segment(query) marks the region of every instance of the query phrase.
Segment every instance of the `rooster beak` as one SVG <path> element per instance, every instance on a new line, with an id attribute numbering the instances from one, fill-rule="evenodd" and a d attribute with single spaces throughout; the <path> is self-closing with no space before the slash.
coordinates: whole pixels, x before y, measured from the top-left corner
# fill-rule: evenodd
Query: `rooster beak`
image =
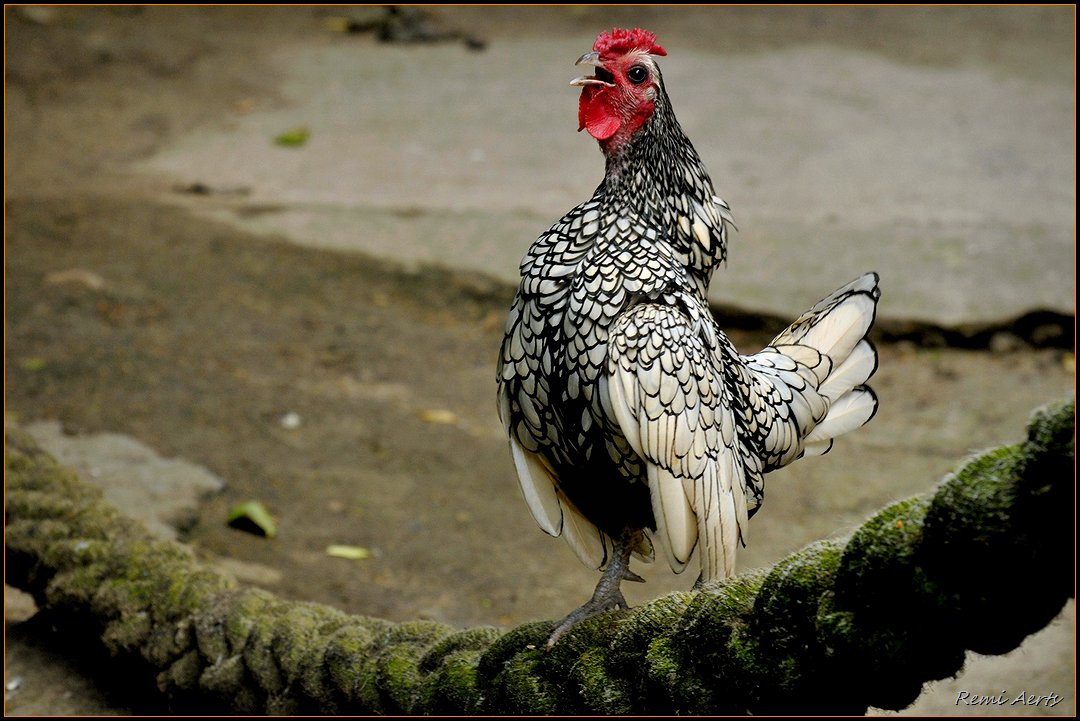
<path id="1" fill-rule="evenodd" d="M 614 83 L 607 82 L 594 76 L 583 76 L 574 79 L 570 83 L 571 86 L 582 87 L 589 85 L 598 85 L 606 87 L 615 87 Z M 575 63 L 575 65 L 591 65 L 600 68 L 604 67 L 598 51 L 592 51 L 581 56 Z"/>
<path id="2" fill-rule="evenodd" d="M 575 65 L 581 65 L 585 64 L 603 68 L 602 62 L 600 60 L 600 53 L 596 51 L 583 54 L 575 63 Z"/>

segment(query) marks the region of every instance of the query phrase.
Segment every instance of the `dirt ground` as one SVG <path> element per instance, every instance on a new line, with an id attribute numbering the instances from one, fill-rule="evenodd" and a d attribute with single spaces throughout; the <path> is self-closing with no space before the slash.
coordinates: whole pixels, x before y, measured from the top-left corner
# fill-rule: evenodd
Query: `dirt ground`
<path id="1" fill-rule="evenodd" d="M 257 237 L 191 213 L 166 197 L 176 191 L 124 172 L 126 168 L 189 130 L 222 121 L 241 101 L 274 102 L 274 85 L 259 62 L 275 48 L 322 33 L 329 11 L 225 8 L 188 12 L 119 8 L 5 9 L 7 51 L 5 392 L 6 421 L 59 420 L 71 435 L 106 431 L 129 434 L 163 454 L 201 464 L 226 481 L 226 490 L 204 503 L 182 538 L 210 563 L 232 558 L 237 575 L 285 597 L 323 602 L 351 612 L 400 620 L 428 618 L 456 625 L 509 624 L 558 616 L 585 599 L 596 579 L 565 547 L 536 528 L 519 496 L 494 404 L 494 364 L 512 288 L 481 275 L 401 268 L 384 259 L 298 247 L 284 238 Z M 979 352 L 884 344 L 875 382 L 883 407 L 872 424 L 825 456 L 769 477 L 768 503 L 756 519 L 740 567 L 764 566 L 813 539 L 842 533 L 891 500 L 929 489 L 966 454 L 1020 438 L 1030 409 L 1073 392 L 1074 358 L 1068 351 L 1011 346 Z M 7 714 L 117 714 L 159 711 L 149 698 L 94 670 L 99 661 L 65 645 L 17 602 L 7 608 Z M 945 28 L 910 19 L 898 25 L 854 10 L 831 25 L 812 11 L 792 13 L 779 36 L 758 11 L 739 13 L 731 37 L 748 51 L 811 36 L 871 50 L 886 26 L 908 34 L 921 63 L 1000 62 L 1022 75 L 1032 60 L 1013 62 L 1039 25 L 1009 29 L 1003 20 L 984 20 L 987 45 L 938 43 L 939 34 L 968 21 L 961 12 L 945 14 Z M 1027 683 L 1031 693 L 1066 693 L 1069 703 L 1039 713 L 1072 713 L 1071 604 L 1040 651 L 1022 650 L 1009 666 L 972 660 L 971 692 L 997 692 L 1001 683 Z M 506 37 L 612 24 L 611 12 L 562 8 L 534 15 L 536 22 L 524 28 L 509 10 L 469 11 L 456 18 L 480 37 Z M 247 499 L 260 499 L 276 517 L 281 533 L 271 541 L 227 527 L 228 508 Z M 693 582 L 653 567 L 626 593 L 633 604 Z M 362 545 L 372 557 L 351 561 L 326 556 L 329 544 Z M 739 348 L 752 351 L 769 340 L 766 332 L 731 332 Z M 943 691 L 923 712 L 955 713 Z M 693 27 L 693 12 L 677 22 Z"/>

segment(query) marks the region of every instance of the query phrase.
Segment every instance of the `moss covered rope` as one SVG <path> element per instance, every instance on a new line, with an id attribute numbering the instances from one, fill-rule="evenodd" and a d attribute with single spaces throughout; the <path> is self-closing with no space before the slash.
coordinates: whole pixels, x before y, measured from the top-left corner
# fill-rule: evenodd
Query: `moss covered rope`
<path id="1" fill-rule="evenodd" d="M 1032 418 L 1026 442 L 980 454 L 942 482 L 935 493 L 891 504 L 864 524 L 847 540 L 818 542 L 772 566 L 693 593 L 673 593 L 627 612 L 612 612 L 583 623 L 548 653 L 542 648 L 553 623 L 534 622 L 503 633 L 491 627 L 459 631 L 434 622 L 395 623 L 345 614 L 323 605 L 284 601 L 264 591 L 245 589 L 197 562 L 178 544 L 153 540 L 22 434 L 7 433 L 7 582 L 31 592 L 42 609 L 72 627 L 86 628 L 118 659 L 151 671 L 175 708 L 241 712 L 430 713 L 863 713 L 870 706 L 897 709 L 910 705 L 926 681 L 952 676 L 961 668 L 966 650 L 1002 654 L 1051 621 L 1072 593 L 1073 557 L 1074 402 L 1070 400 L 1039 409 Z"/>

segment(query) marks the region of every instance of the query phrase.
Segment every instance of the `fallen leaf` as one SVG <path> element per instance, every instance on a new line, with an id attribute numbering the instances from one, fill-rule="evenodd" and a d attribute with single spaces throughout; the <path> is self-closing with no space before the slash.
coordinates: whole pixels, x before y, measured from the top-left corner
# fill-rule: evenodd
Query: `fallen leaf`
<path id="1" fill-rule="evenodd" d="M 324 25 L 325 29 L 331 32 L 350 32 L 354 23 L 350 18 L 341 16 L 332 16 L 324 19 Z"/>
<path id="2" fill-rule="evenodd" d="M 277 526 L 267 509 L 258 501 L 249 501 L 235 506 L 229 511 L 227 519 L 228 525 L 239 530 L 269 538 L 275 537 L 277 533 Z"/>
<path id="3" fill-rule="evenodd" d="M 298 126 L 287 131 L 277 136 L 274 141 L 277 145 L 285 147 L 299 147 L 305 144 L 308 140 L 310 136 L 310 132 L 308 128 L 304 126 Z"/>
<path id="4" fill-rule="evenodd" d="M 106 285 L 105 280 L 99 275 L 91 271 L 80 268 L 74 268 L 65 270 L 53 272 L 46 275 L 44 281 L 46 285 L 73 284 L 82 285 L 92 290 L 102 290 Z"/>
<path id="5" fill-rule="evenodd" d="M 371 557 L 371 552 L 368 548 L 356 546 L 344 545 L 331 545 L 326 548 L 326 553 L 328 556 L 352 560 L 364 560 Z"/>
<path id="6" fill-rule="evenodd" d="M 428 409 L 420 411 L 417 415 L 420 419 L 426 422 L 436 424 L 452 424 L 457 422 L 457 416 L 452 411 L 445 409 Z"/>
<path id="7" fill-rule="evenodd" d="M 30 357 L 22 360 L 19 365 L 22 370 L 29 372 L 38 372 L 47 368 L 47 362 L 44 358 L 36 357 Z"/>

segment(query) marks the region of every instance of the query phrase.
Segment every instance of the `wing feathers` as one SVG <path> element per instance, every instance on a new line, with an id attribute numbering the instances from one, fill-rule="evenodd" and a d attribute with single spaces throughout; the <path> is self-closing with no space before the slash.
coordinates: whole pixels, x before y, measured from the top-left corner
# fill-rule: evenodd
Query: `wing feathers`
<path id="1" fill-rule="evenodd" d="M 682 572 L 696 548 L 700 555 L 704 579 L 728 577 L 733 572 L 738 541 L 747 523 L 747 505 L 743 462 L 738 455 L 731 408 L 719 358 L 694 330 L 689 318 L 677 308 L 656 304 L 644 304 L 629 311 L 613 326 L 609 339 L 608 388 L 616 422 L 635 452 L 645 460 L 656 528 L 656 537 L 673 571 Z"/>
<path id="2" fill-rule="evenodd" d="M 690 560 L 698 535 L 698 526 L 697 519 L 684 492 L 682 484 L 669 470 L 660 467 L 653 463 L 649 463 L 647 468 L 654 515 L 657 525 L 657 533 L 670 566 L 675 572 L 681 572 Z"/>

